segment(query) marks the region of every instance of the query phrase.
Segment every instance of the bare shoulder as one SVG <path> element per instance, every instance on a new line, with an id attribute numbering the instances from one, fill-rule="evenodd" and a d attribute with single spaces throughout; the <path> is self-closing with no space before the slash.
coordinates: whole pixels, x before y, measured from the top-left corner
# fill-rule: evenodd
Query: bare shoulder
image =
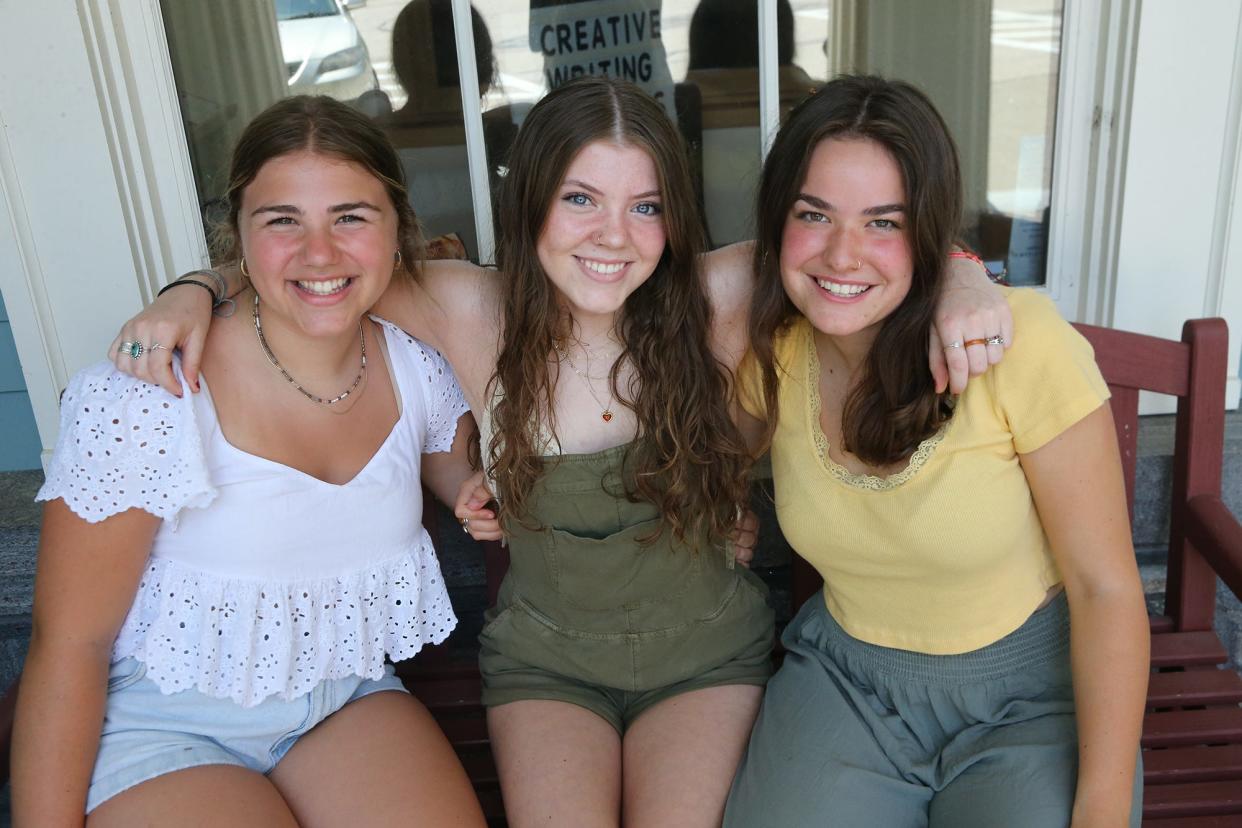
<path id="1" fill-rule="evenodd" d="M 712 346 L 716 356 L 730 368 L 734 369 L 747 349 L 747 332 L 749 311 L 755 280 L 753 265 L 753 242 L 746 241 L 722 247 L 705 255 L 702 268 L 705 287 L 712 309 Z"/>
<path id="2" fill-rule="evenodd" d="M 487 383 L 493 373 L 500 340 L 502 288 L 498 272 L 462 261 L 434 260 L 424 264 L 417 279 L 394 281 L 374 309 L 376 313 L 442 353 L 454 370 L 473 408 L 477 411 Z"/>
<path id="3" fill-rule="evenodd" d="M 718 319 L 725 320 L 747 312 L 753 291 L 755 277 L 753 265 L 754 242 L 744 241 L 723 247 L 706 254 L 703 261 L 703 275 L 705 286 L 715 314 Z"/>
<path id="4" fill-rule="evenodd" d="M 494 325 L 500 302 L 500 284 L 496 271 L 483 268 L 467 262 L 436 260 L 424 263 L 417 279 L 394 279 L 373 309 L 377 314 L 438 349 L 444 352 L 455 334 L 482 324 Z"/>

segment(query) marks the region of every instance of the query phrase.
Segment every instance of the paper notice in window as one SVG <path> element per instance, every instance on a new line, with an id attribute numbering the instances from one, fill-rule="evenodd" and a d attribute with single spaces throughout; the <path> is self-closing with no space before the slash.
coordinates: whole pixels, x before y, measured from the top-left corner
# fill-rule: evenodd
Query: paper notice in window
<path id="1" fill-rule="evenodd" d="M 670 117 L 675 117 L 673 85 L 661 36 L 661 0 L 531 0 L 529 35 L 530 49 L 542 53 L 545 83 L 549 90 L 557 88 L 572 78 L 587 75 L 609 75 L 634 82 L 662 103 Z"/>

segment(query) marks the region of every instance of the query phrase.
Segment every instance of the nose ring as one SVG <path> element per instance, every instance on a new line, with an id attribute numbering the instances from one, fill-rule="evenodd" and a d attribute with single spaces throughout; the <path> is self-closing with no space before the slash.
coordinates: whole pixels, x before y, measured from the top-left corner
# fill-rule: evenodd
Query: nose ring
<path id="1" fill-rule="evenodd" d="M 602 231 L 598 231 L 594 236 L 594 243 L 598 246 L 602 246 Z"/>
<path id="2" fill-rule="evenodd" d="M 856 266 L 855 264 L 854 270 L 861 270 L 862 264 L 861 259 L 857 259 L 856 262 Z"/>

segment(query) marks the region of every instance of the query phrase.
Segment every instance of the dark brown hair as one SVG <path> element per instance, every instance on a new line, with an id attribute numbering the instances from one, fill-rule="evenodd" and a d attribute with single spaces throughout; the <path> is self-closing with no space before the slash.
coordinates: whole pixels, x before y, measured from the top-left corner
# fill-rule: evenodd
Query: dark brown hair
<path id="1" fill-rule="evenodd" d="M 843 447 L 871 465 L 888 465 L 906 457 L 951 416 L 950 395 L 936 393 L 926 360 L 926 349 L 949 250 L 961 221 L 962 201 L 958 155 L 949 130 L 929 99 L 911 84 L 869 76 L 842 76 L 830 82 L 792 111 L 775 139 L 763 169 L 757 200 L 757 238 L 754 254 L 757 282 L 750 317 L 751 345 L 760 370 L 768 422 L 765 444 L 772 438 L 778 414 L 775 339 L 799 314 L 783 291 L 780 268 L 781 244 L 785 222 L 804 182 L 811 154 L 822 141 L 836 138 L 867 139 L 884 146 L 902 172 L 906 197 L 906 232 L 913 263 L 912 285 L 903 303 L 884 319 L 856 382 L 847 395 L 842 414 Z"/>
<path id="2" fill-rule="evenodd" d="M 416 274 L 423 248 L 421 233 L 411 205 L 403 169 L 397 153 L 383 132 L 364 115 L 343 103 L 325 96 L 294 96 L 280 101 L 267 108 L 248 124 L 234 147 L 227 190 L 224 195 L 226 214 L 212 228 L 213 259 L 220 262 L 237 262 L 241 256 L 238 217 L 244 190 L 255 178 L 265 163 L 280 156 L 304 150 L 358 164 L 382 183 L 396 212 L 398 222 L 397 241 L 404 267 L 397 273 Z"/>
<path id="3" fill-rule="evenodd" d="M 572 324 L 538 258 L 537 245 L 553 201 L 573 160 L 586 145 L 601 140 L 642 149 L 653 161 L 661 196 L 666 245 L 653 274 L 627 298 L 616 327 L 625 348 L 609 378 L 615 398 L 638 415 L 638 439 L 626 458 L 634 477 L 628 495 L 658 505 L 664 522 L 680 541 L 705 536 L 718 541 L 728 533 L 745 498 L 747 452 L 727 408 L 730 379 L 709 348 L 710 310 L 698 269 L 705 241 L 680 135 L 658 103 L 632 83 L 605 77 L 582 77 L 557 88 L 532 108 L 517 136 L 500 196 L 497 264 L 505 275 L 504 334 L 494 379 L 505 392 L 493 411 L 497 436 L 490 448 L 489 470 L 501 488 L 508 510 L 525 521 L 529 492 L 544 468 L 539 437 L 541 426 L 555 434 L 549 360 L 557 340 L 570 335 Z M 634 379 L 625 389 L 617 386 L 619 366 L 627 359 L 634 367 Z"/>

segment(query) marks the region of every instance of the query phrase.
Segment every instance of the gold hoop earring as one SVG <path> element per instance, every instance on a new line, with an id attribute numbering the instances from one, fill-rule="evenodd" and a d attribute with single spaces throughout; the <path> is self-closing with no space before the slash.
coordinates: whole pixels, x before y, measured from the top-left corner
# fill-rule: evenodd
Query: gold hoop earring
<path id="1" fill-rule="evenodd" d="M 402 254 L 400 250 L 397 250 L 395 254 L 395 258 L 394 269 L 400 269 L 402 265 Z"/>
<path id="2" fill-rule="evenodd" d="M 239 268 L 242 275 L 248 279 L 250 278 L 250 274 L 247 270 L 245 257 L 243 256 L 240 261 Z"/>

